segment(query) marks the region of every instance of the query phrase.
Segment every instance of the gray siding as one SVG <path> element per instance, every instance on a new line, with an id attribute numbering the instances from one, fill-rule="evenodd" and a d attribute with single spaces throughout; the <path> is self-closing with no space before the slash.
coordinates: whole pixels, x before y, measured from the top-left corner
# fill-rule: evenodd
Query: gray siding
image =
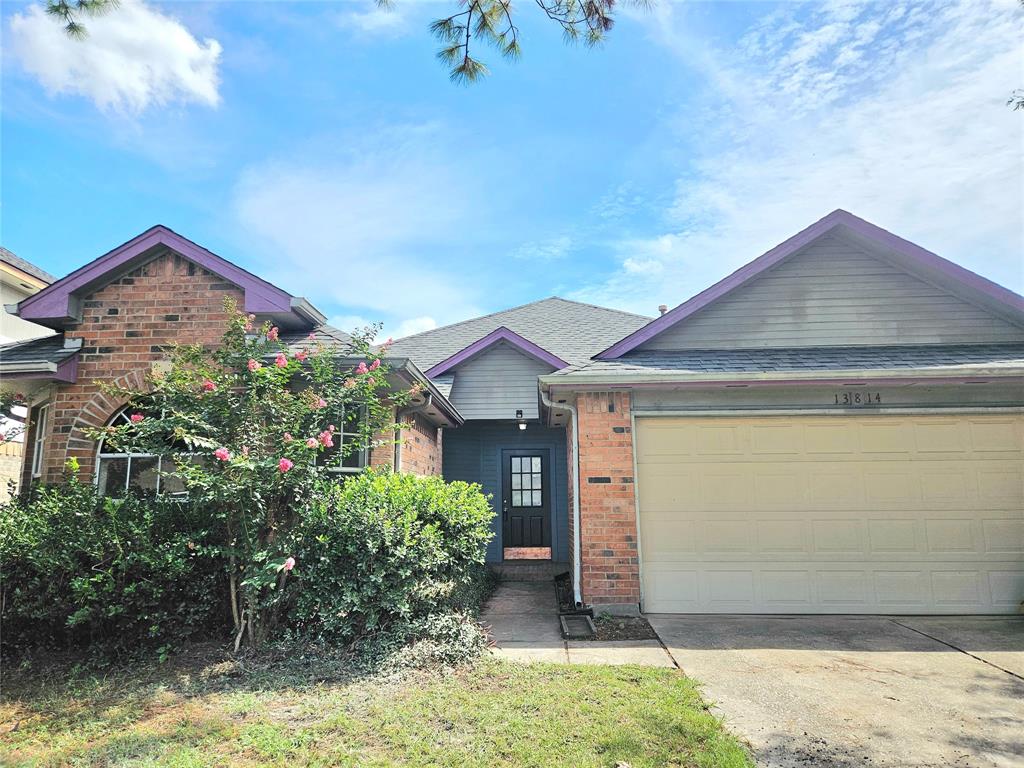
<path id="1" fill-rule="evenodd" d="M 457 429 L 445 430 L 443 445 L 443 477 L 449 481 L 457 480 L 480 483 L 484 493 L 492 495 L 492 507 L 497 512 L 492 524 L 495 535 L 487 549 L 487 562 L 498 562 L 502 561 L 502 530 L 500 514 L 501 474 L 501 450 L 549 448 L 551 459 L 552 505 L 552 553 L 555 560 L 565 562 L 569 559 L 566 435 L 563 428 L 548 428 L 531 424 L 526 431 L 519 431 L 514 424 L 486 422 L 468 423 Z"/>
<path id="2" fill-rule="evenodd" d="M 500 342 L 456 368 L 450 400 L 467 420 L 486 419 L 514 419 L 516 409 L 521 409 L 525 419 L 537 419 L 539 414 L 537 377 L 552 372 L 552 367 L 520 352 L 506 343 Z"/>
<path id="3" fill-rule="evenodd" d="M 898 269 L 835 236 L 828 236 L 722 299 L 638 347 L 647 350 L 965 343 L 1024 341 L 1024 329 L 956 297 Z"/>

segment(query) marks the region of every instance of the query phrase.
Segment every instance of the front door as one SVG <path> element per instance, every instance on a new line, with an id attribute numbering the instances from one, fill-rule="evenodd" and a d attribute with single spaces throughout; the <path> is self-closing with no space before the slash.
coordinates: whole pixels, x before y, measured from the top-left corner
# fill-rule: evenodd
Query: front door
<path id="1" fill-rule="evenodd" d="M 550 452 L 545 449 L 531 450 L 506 450 L 502 451 L 503 471 L 502 502 L 504 559 L 551 559 L 550 507 Z"/>

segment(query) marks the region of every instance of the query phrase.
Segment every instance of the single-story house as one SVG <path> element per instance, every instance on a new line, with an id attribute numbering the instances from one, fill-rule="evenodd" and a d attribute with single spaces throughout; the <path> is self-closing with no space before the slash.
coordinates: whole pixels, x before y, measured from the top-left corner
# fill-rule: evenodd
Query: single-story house
<path id="1" fill-rule="evenodd" d="M 497 511 L 488 561 L 566 564 L 579 600 L 607 609 L 708 613 L 1017 613 L 1024 598 L 1024 297 L 839 209 L 707 289 L 654 319 L 554 297 L 400 339 L 389 349 L 395 387 L 420 383 L 421 395 L 398 419 L 412 425 L 399 446 L 381 446 L 351 461 L 350 472 L 372 464 L 481 483 Z M 56 480 L 71 455 L 110 492 L 159 482 L 144 457 L 107 456 L 80 431 L 116 419 L 119 406 L 97 390 L 95 379 L 141 378 L 174 339 L 215 340 L 222 328 L 222 298 L 227 293 L 261 319 L 271 319 L 297 341 L 312 331 L 342 349 L 348 336 L 328 326 L 317 309 L 163 227 L 155 227 L 7 310 L 58 331 L 57 336 L 0 347 L 0 375 L 32 385 L 32 422 L 23 480 Z"/>

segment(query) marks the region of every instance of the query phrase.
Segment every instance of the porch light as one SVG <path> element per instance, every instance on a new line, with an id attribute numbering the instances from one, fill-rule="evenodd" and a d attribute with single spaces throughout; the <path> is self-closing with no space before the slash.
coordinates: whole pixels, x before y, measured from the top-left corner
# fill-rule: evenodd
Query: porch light
<path id="1" fill-rule="evenodd" d="M 520 409 L 516 409 L 515 415 L 517 422 L 519 430 L 523 431 L 527 429 L 527 424 L 523 417 L 523 411 Z"/>

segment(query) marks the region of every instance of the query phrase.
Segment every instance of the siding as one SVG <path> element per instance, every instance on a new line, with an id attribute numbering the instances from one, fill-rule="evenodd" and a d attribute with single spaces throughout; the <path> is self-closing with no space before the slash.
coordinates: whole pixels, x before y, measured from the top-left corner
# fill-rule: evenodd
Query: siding
<path id="1" fill-rule="evenodd" d="M 457 368 L 450 400 L 467 420 L 482 419 L 514 419 L 516 410 L 521 409 L 526 419 L 535 419 L 539 417 L 537 377 L 552 372 L 552 367 L 520 352 L 502 341 Z"/>
<path id="2" fill-rule="evenodd" d="M 962 343 L 1024 341 L 1024 329 L 910 275 L 833 235 L 819 240 L 800 253 L 639 347 L 651 350 Z"/>
<path id="3" fill-rule="evenodd" d="M 514 424 L 489 422 L 468 423 L 457 429 L 445 430 L 443 444 L 443 475 L 446 480 L 480 483 L 484 493 L 492 495 L 491 504 L 496 513 L 492 526 L 495 534 L 487 549 L 487 562 L 498 562 L 502 561 L 502 536 L 500 510 L 501 478 L 501 450 L 506 449 L 534 449 L 541 448 L 550 450 L 552 492 L 552 554 L 555 561 L 566 562 L 569 558 L 569 508 L 567 474 L 566 430 L 562 428 L 548 428 L 531 424 L 526 431 L 519 431 Z"/>

